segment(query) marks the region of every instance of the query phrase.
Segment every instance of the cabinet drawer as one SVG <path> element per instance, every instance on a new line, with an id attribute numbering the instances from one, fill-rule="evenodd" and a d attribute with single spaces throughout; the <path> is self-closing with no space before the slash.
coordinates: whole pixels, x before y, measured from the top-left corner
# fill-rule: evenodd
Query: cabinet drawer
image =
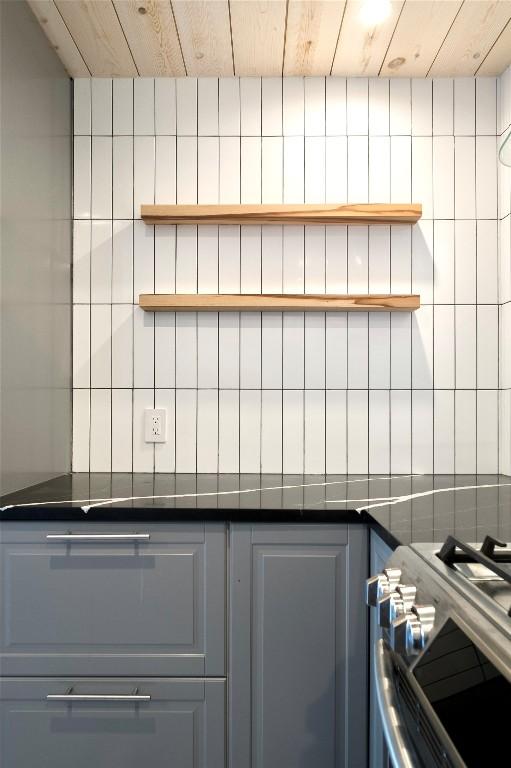
<path id="1" fill-rule="evenodd" d="M 118 768 L 225 768 L 225 684 L 224 680 L 94 679 L 51 679 L 23 680 L 12 678 L 0 681 L 0 711 L 1 715 L 0 764 L 5 768 L 60 768 Z M 65 696 L 61 700 L 48 697 Z"/>
<path id="2" fill-rule="evenodd" d="M 0 666 L 3 675 L 95 675 L 222 676 L 225 671 L 225 527 L 220 524 L 85 524 L 3 523 L 0 529 Z"/>

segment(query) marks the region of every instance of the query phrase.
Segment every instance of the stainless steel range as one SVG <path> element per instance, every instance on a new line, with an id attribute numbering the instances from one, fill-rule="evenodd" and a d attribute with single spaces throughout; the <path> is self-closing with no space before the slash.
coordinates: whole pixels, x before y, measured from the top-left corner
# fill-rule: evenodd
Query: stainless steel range
<path id="1" fill-rule="evenodd" d="M 397 768 L 463 767 L 476 768 L 511 765 L 511 748 L 506 736 L 511 706 L 511 547 L 488 536 L 482 544 L 468 545 L 449 536 L 443 545 L 421 544 L 396 548 L 383 571 L 367 581 L 367 603 L 377 611 L 382 636 L 374 650 L 376 694 L 391 762 Z"/>

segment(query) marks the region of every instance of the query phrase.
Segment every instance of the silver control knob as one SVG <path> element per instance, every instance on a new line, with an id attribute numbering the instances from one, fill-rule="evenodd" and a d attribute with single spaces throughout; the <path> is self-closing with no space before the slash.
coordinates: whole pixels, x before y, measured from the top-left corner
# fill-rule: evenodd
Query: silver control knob
<path id="1" fill-rule="evenodd" d="M 372 607 L 376 607 L 380 598 L 391 592 L 399 582 L 401 575 L 401 570 L 394 568 L 385 568 L 382 573 L 370 578 L 366 582 L 366 604 Z"/>
<path id="2" fill-rule="evenodd" d="M 389 635 L 389 641 L 391 647 L 397 654 L 411 656 L 416 655 L 420 649 L 419 645 L 420 641 L 420 623 L 415 614 L 407 613 L 395 619 L 391 625 Z"/>
<path id="3" fill-rule="evenodd" d="M 401 655 L 406 654 L 406 641 L 408 617 L 409 616 L 403 615 L 394 619 L 390 625 L 389 638 L 390 647 L 397 653 Z"/>
<path id="4" fill-rule="evenodd" d="M 414 656 L 420 653 L 425 647 L 434 623 L 435 611 L 434 606 L 413 606 L 411 611 L 399 616 L 392 621 L 390 628 L 389 639 L 391 647 L 396 653 L 409 656 Z"/>
<path id="5" fill-rule="evenodd" d="M 435 615 L 435 607 L 431 605 L 413 605 L 412 610 L 419 622 L 421 635 L 420 638 L 420 650 L 424 649 L 428 641 L 429 637 L 434 625 Z"/>
<path id="6" fill-rule="evenodd" d="M 422 638 L 421 622 L 414 613 L 407 615 L 406 634 L 406 647 L 405 651 L 408 656 L 414 656 L 419 654 L 423 647 Z"/>
<path id="7" fill-rule="evenodd" d="M 395 590 L 383 596 L 378 602 L 378 622 L 381 627 L 390 628 L 393 621 L 400 616 L 404 615 L 411 610 L 416 594 L 416 588 L 413 586 L 397 584 Z"/>
<path id="8" fill-rule="evenodd" d="M 390 567 L 388 568 L 384 568 L 383 573 L 387 578 L 389 582 L 390 587 L 396 587 L 400 582 L 402 573 L 401 569 Z"/>
<path id="9" fill-rule="evenodd" d="M 366 580 L 366 604 L 371 607 L 376 606 L 379 598 L 382 594 L 388 583 L 386 577 L 381 573 Z"/>
<path id="10" fill-rule="evenodd" d="M 400 595 L 403 601 L 406 611 L 409 611 L 412 607 L 414 603 L 417 591 L 416 587 L 412 585 L 397 585 L 396 590 Z"/>
<path id="11" fill-rule="evenodd" d="M 402 599 L 398 592 L 395 591 L 384 596 L 378 601 L 377 610 L 377 619 L 379 626 L 389 629 L 393 621 L 400 616 L 406 613 Z"/>

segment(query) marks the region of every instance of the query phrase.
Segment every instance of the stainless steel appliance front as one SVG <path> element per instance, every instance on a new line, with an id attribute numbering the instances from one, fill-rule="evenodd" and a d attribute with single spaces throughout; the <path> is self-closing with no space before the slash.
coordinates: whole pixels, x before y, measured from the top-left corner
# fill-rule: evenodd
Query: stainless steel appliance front
<path id="1" fill-rule="evenodd" d="M 375 677 L 378 702 L 391 761 L 396 768 L 480 768 L 507 764 L 508 750 L 502 739 L 511 703 L 511 620 L 501 606 L 496 613 L 484 602 L 487 597 L 460 573 L 438 560 L 439 545 L 426 545 L 416 551 L 409 547 L 399 547 L 391 557 L 384 572 L 367 581 L 367 601 L 378 613 L 382 636 L 374 652 Z"/>

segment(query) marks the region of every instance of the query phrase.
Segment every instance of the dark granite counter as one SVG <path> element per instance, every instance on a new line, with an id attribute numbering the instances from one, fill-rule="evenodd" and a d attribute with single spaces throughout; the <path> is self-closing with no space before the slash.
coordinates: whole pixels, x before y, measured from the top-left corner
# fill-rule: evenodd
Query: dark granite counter
<path id="1" fill-rule="evenodd" d="M 429 475 L 360 476 L 316 475 L 134 474 L 72 473 L 0 498 L 0 520 L 105 521 L 178 521 L 295 522 L 312 523 L 361 521 L 373 525 L 390 544 L 442 541 L 450 532 L 467 541 L 480 541 L 486 533 L 511 542 L 511 476 Z"/>

